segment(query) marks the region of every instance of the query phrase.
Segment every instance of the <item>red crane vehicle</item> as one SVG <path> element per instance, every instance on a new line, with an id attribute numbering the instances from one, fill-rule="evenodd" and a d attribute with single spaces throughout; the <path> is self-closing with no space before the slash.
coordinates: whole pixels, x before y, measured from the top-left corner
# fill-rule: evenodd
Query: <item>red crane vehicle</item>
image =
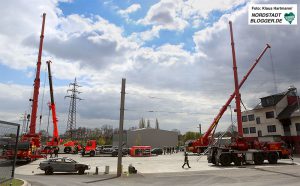
<path id="1" fill-rule="evenodd" d="M 32 101 L 32 108 L 31 115 L 30 128 L 29 132 L 28 132 L 22 136 L 20 141 L 18 147 L 21 146 L 20 147 L 17 152 L 17 159 L 21 161 L 31 161 L 38 158 L 42 158 L 43 157 L 40 152 L 41 142 L 41 134 L 37 133 L 36 132 L 36 120 L 37 116 L 38 100 L 40 84 L 40 75 L 41 61 L 43 45 L 44 33 L 45 21 L 46 15 L 44 12 L 43 17 L 40 39 L 38 57 L 37 65 L 36 74 L 34 82 L 34 87 L 33 98 L 29 100 Z M 7 155 L 7 157 L 12 157 L 10 156 L 14 154 L 11 150 L 7 150 L 9 151 L 6 151 Z"/>
<path id="2" fill-rule="evenodd" d="M 236 95 L 236 91 L 234 91 L 229 98 L 225 104 L 226 105 L 223 105 L 221 109 L 213 121 L 208 129 L 205 134 L 198 139 L 189 143 L 188 145 L 188 149 L 187 150 L 194 153 L 201 153 L 205 151 L 210 143 L 212 139 L 211 139 L 214 133 L 219 121 Z M 267 44 L 263 51 L 261 53 L 255 61 L 254 63 L 248 71 L 247 73 L 239 84 L 238 87 L 239 90 L 243 85 L 253 70 L 265 53 L 269 47 L 271 46 Z M 242 128 L 241 126 L 238 127 Z"/>
<path id="3" fill-rule="evenodd" d="M 106 145 L 98 146 L 97 148 L 97 141 L 95 140 L 88 140 L 85 147 L 84 147 L 82 151 L 82 155 L 83 157 L 87 155 L 91 156 L 89 157 L 100 156 L 111 156 L 116 157 L 118 154 L 118 150 L 117 148 L 112 146 L 113 145 Z M 128 154 L 128 152 L 127 150 L 123 148 L 122 151 L 123 156 Z"/>
<path id="4" fill-rule="evenodd" d="M 58 131 L 58 120 L 56 116 L 56 106 L 54 100 L 53 87 L 52 80 L 51 69 L 50 64 L 52 63 L 51 61 L 47 61 L 48 73 L 49 82 L 50 92 L 50 100 L 49 107 L 51 111 L 52 115 L 53 129 L 53 135 L 51 140 L 47 142 L 47 144 L 44 150 L 47 151 L 51 149 L 52 148 L 57 147 L 60 145 L 60 141 Z"/>
<path id="5" fill-rule="evenodd" d="M 89 155 L 90 157 L 94 157 L 95 156 L 97 151 L 96 152 L 97 144 L 96 140 L 88 140 L 85 147 L 84 147 L 82 152 L 82 156 Z"/>
<path id="6" fill-rule="evenodd" d="M 50 94 L 50 100 L 49 107 L 51 111 L 52 115 L 53 129 L 53 135 L 51 140 L 47 142 L 46 146 L 43 151 L 43 153 L 47 153 L 48 154 L 50 149 L 56 148 L 63 149 L 63 152 L 66 153 L 79 153 L 77 152 L 81 150 L 81 148 L 80 144 L 76 141 L 70 141 L 64 144 L 62 144 L 62 142 L 60 138 L 59 139 L 58 124 L 58 120 L 56 116 L 56 106 L 54 101 L 53 84 L 52 77 L 51 68 L 50 64 L 52 63 L 51 61 L 47 61 L 48 73 L 49 80 Z"/>
<path id="7" fill-rule="evenodd" d="M 233 66 L 235 86 L 235 92 L 237 116 L 238 130 L 238 136 L 231 139 L 231 144 L 222 147 L 216 146 L 212 146 L 209 150 L 207 157 L 209 163 L 212 163 L 217 165 L 221 164 L 223 166 L 229 166 L 232 162 L 236 165 L 240 165 L 244 163 L 253 163 L 257 165 L 263 164 L 266 159 L 271 164 L 276 164 L 279 159 L 289 158 L 290 154 L 290 150 L 289 150 L 284 142 L 263 142 L 255 141 L 251 146 L 248 142 L 246 138 L 243 138 L 242 123 L 241 117 L 240 100 L 240 96 L 238 83 L 238 78 L 236 62 L 235 53 L 233 34 L 232 28 L 232 24 L 233 23 L 229 22 L 230 30 L 232 51 L 233 61 Z M 267 47 L 271 47 L 268 44 Z"/>

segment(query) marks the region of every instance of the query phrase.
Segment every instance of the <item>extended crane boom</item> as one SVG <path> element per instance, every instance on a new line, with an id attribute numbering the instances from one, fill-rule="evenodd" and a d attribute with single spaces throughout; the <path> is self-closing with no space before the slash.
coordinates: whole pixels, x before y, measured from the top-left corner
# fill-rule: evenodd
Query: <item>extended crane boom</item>
<path id="1" fill-rule="evenodd" d="M 238 75 L 236 61 L 235 49 L 234 44 L 233 31 L 232 27 L 232 23 L 233 22 L 229 21 L 230 32 L 231 40 L 232 51 L 233 65 L 234 78 L 235 88 L 236 107 L 237 117 L 238 133 L 241 137 L 243 134 L 242 126 L 241 111 L 240 103 L 241 101 L 241 96 L 239 90 L 238 79 Z"/>
<path id="2" fill-rule="evenodd" d="M 30 126 L 30 133 L 28 133 L 32 135 L 36 134 L 36 119 L 38 104 L 38 100 L 40 84 L 40 75 L 41 61 L 43 45 L 44 33 L 45 21 L 46 15 L 47 14 L 43 13 L 43 19 L 41 32 L 40 39 L 38 57 L 36 73 L 36 76 L 34 82 L 34 89 L 32 101 L 32 108 Z"/>
<path id="3" fill-rule="evenodd" d="M 49 81 L 50 91 L 50 95 L 51 101 L 49 106 L 50 106 L 52 114 L 53 128 L 53 137 L 50 143 L 50 146 L 58 146 L 59 140 L 58 130 L 57 121 L 58 121 L 56 115 L 56 107 L 55 105 L 53 91 L 52 78 L 50 65 L 51 61 L 47 61 L 48 71 Z"/>
<path id="4" fill-rule="evenodd" d="M 30 117 L 30 127 L 29 125 L 30 130 L 25 134 L 22 136 L 20 141 L 23 143 L 28 144 L 28 148 L 18 150 L 18 154 L 17 155 L 18 159 L 23 160 L 30 161 L 38 158 L 42 158 L 43 156 L 42 157 L 40 153 L 41 141 L 41 135 L 40 133 L 36 133 L 36 120 L 38 105 L 38 100 L 40 84 L 40 77 L 41 61 L 43 45 L 44 34 L 45 22 L 46 15 L 47 14 L 43 13 L 43 18 L 40 39 L 38 57 L 37 63 L 36 74 L 34 82 L 34 86 L 33 97 L 29 100 L 32 101 L 32 108 L 31 115 L 27 116 L 28 120 Z"/>
<path id="5" fill-rule="evenodd" d="M 192 142 L 191 146 L 193 147 L 192 151 L 196 153 L 197 152 L 203 152 L 203 148 L 204 149 L 208 146 L 209 142 L 209 137 L 214 129 L 215 129 L 219 121 L 223 115 L 229 105 L 234 98 L 236 94 L 236 91 L 234 91 L 229 98 L 225 104 L 221 109 L 218 114 L 214 119 L 207 131 L 204 135 L 195 141 Z M 246 75 L 244 76 L 242 80 L 239 84 L 238 89 L 240 89 L 243 85 L 253 70 L 265 53 L 268 48 L 270 48 L 272 47 L 268 44 L 266 44 L 266 46 L 264 49 L 255 61 L 254 63 L 248 71 Z"/>

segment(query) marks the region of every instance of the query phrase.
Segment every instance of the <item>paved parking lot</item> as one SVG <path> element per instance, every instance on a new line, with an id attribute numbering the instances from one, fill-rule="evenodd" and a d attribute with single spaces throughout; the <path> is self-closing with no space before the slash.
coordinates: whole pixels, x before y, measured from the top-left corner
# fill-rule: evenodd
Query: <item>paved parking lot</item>
<path id="1" fill-rule="evenodd" d="M 17 175 L 17 177 L 27 180 L 33 186 L 51 186 L 55 185 L 60 186 L 84 186 L 88 185 L 93 186 L 99 185 L 112 186 L 116 185 L 123 186 L 145 186 L 154 185 L 158 186 L 173 185 L 171 186 L 191 185 L 195 186 L 202 185 L 239 186 L 243 185 L 247 186 L 251 185 L 256 186 L 263 186 L 267 185 L 278 186 L 286 185 L 293 186 L 298 186 L 300 181 L 300 166 L 296 165 L 282 165 L 278 166 L 262 166 L 258 167 L 250 166 L 234 169 L 228 169 L 226 168 L 217 170 L 197 171 L 193 172 L 193 171 L 170 173 L 141 174 L 117 177 L 114 175 L 83 175 L 60 173 L 48 176 L 42 174 L 34 175 Z"/>
<path id="2" fill-rule="evenodd" d="M 128 156 L 123 158 L 122 162 L 124 171 L 127 171 L 128 166 L 131 164 L 137 169 L 138 173 L 142 174 L 149 173 L 162 173 L 185 172 L 201 171 L 214 170 L 221 170 L 225 169 L 227 170 L 234 169 L 238 169 L 238 167 L 232 166 L 226 168 L 222 167 L 215 166 L 207 163 L 206 156 L 199 158 L 199 156 L 189 156 L 190 166 L 193 168 L 187 169 L 182 169 L 181 165 L 182 166 L 184 158 L 183 154 L 184 153 L 180 152 L 176 154 L 155 156 L 149 157 L 132 157 Z M 86 172 L 91 175 L 95 172 L 96 167 L 100 168 L 99 169 L 99 174 L 103 174 L 105 167 L 109 165 L 110 173 L 116 173 L 117 165 L 117 157 L 82 157 L 79 155 L 73 155 L 61 154 L 58 156 L 65 157 L 69 157 L 81 163 L 89 164 L 92 168 Z M 43 174 L 44 172 L 38 169 L 39 162 L 43 160 L 38 160 L 29 164 L 16 167 L 16 174 L 26 175 Z M 266 164 L 259 166 L 250 165 L 250 167 L 272 167 L 285 166 L 291 164 L 291 160 L 280 160 L 277 165 L 272 165 Z M 295 162 L 300 164 L 300 159 L 296 157 Z"/>

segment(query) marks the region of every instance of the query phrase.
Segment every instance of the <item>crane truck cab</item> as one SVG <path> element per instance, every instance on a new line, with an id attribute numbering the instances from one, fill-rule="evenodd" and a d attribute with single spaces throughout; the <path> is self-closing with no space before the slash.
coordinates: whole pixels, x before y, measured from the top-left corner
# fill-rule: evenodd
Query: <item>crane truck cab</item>
<path id="1" fill-rule="evenodd" d="M 94 157 L 96 154 L 97 143 L 96 140 L 88 140 L 85 147 L 82 149 L 82 156 L 89 155 L 90 157 Z"/>

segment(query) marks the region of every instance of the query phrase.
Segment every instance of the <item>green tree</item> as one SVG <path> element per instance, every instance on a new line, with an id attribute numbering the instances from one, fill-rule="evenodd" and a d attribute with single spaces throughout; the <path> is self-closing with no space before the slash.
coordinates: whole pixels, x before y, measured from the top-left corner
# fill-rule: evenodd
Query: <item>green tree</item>
<path id="1" fill-rule="evenodd" d="M 99 137 L 97 141 L 97 144 L 100 145 L 105 145 L 106 143 L 106 141 L 104 137 Z"/>

